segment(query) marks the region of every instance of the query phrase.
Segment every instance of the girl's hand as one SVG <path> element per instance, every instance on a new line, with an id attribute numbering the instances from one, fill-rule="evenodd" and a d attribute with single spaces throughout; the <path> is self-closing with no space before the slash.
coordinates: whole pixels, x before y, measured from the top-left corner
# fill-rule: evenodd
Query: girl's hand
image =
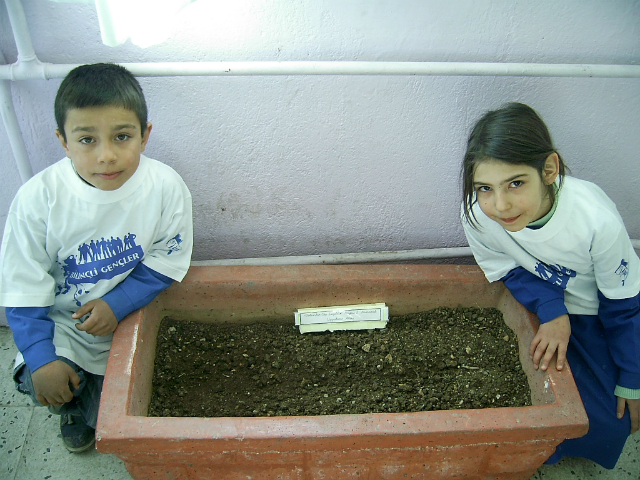
<path id="1" fill-rule="evenodd" d="M 544 372 L 548 367 L 549 364 L 556 351 L 558 352 L 556 366 L 556 370 L 563 370 L 566 360 L 566 353 L 571 331 L 571 327 L 569 317 L 565 314 L 540 326 L 536 335 L 532 341 L 530 348 L 530 355 L 536 370 L 540 367 Z"/>
<path id="2" fill-rule="evenodd" d="M 633 434 L 640 430 L 640 400 L 626 399 L 618 396 L 617 411 L 617 416 L 619 420 L 623 417 L 625 409 L 625 405 L 627 405 L 629 409 L 631 420 L 631 434 Z"/>
<path id="3" fill-rule="evenodd" d="M 108 304 L 103 299 L 95 299 L 87 303 L 78 309 L 71 317 L 78 320 L 88 313 L 91 315 L 83 322 L 75 325 L 77 329 L 96 336 L 106 336 L 114 332 L 117 327 L 118 323 L 117 319 Z"/>
<path id="4" fill-rule="evenodd" d="M 75 391 L 80 386 L 81 379 L 72 367 L 63 361 L 59 360 L 54 361 L 44 365 L 33 372 L 31 376 L 37 400 L 44 406 L 54 405 L 59 406 L 71 401 L 73 397 L 73 392 L 70 388 L 70 383 Z"/>

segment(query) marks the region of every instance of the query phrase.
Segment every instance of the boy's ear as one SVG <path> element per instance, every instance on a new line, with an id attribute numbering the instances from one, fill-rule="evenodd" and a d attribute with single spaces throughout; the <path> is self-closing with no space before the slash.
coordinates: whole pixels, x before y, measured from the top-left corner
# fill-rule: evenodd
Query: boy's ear
<path id="1" fill-rule="evenodd" d="M 556 152 L 550 154 L 545 161 L 543 176 L 543 180 L 546 185 L 551 185 L 556 179 L 559 174 L 559 158 Z"/>
<path id="2" fill-rule="evenodd" d="M 58 129 L 55 130 L 56 135 L 60 142 L 67 155 L 69 154 L 69 151 L 67 143 L 64 137 L 64 134 Z"/>
<path id="3" fill-rule="evenodd" d="M 144 152 L 147 142 L 148 142 L 150 133 L 152 129 L 152 123 L 147 123 L 147 127 L 143 136 L 142 137 L 141 148 L 141 152 Z"/>

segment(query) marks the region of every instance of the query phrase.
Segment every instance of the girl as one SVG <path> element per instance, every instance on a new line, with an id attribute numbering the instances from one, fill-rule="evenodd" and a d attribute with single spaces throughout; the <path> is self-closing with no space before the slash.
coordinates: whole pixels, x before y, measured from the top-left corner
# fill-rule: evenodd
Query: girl
<path id="1" fill-rule="evenodd" d="M 640 423 L 640 264 L 616 207 L 601 189 L 594 184 L 565 175 L 565 164 L 553 145 L 547 127 L 534 110 L 523 104 L 513 103 L 484 115 L 474 127 L 469 137 L 462 169 L 463 191 L 462 222 L 473 255 L 489 281 L 503 281 L 517 300 L 540 318 L 541 325 L 529 349 L 535 369 L 547 370 L 557 352 L 556 367 L 559 371 L 569 362 L 589 419 L 589 432 L 581 438 L 564 440 L 546 463 L 555 464 L 564 456 L 586 457 L 609 469 L 614 468 L 628 435 L 637 431 Z"/>

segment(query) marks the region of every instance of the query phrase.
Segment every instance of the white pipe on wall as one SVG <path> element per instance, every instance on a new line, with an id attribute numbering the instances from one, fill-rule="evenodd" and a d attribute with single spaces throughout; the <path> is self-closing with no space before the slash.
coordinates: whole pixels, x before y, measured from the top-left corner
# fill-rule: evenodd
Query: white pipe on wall
<path id="1" fill-rule="evenodd" d="M 121 63 L 136 76 L 145 77 L 168 76 L 221 76 L 274 75 L 385 75 L 504 76 L 570 77 L 640 78 L 640 65 L 561 64 L 508 63 L 466 62 L 388 62 L 350 61 L 289 61 L 285 62 L 269 61 L 252 61 L 248 62 L 166 62 L 144 63 Z M 62 78 L 78 64 L 61 64 L 41 63 L 34 52 L 23 7 L 20 0 L 5 0 L 19 55 L 16 64 L 0 66 L 0 79 L 15 80 Z"/>
<path id="2" fill-rule="evenodd" d="M 214 260 L 200 261 L 194 261 L 190 264 L 196 266 L 245 265 L 291 265 L 314 264 L 342 264 L 365 263 L 411 261 L 442 258 L 467 257 L 472 255 L 470 247 L 455 247 L 451 248 L 419 249 L 413 250 L 370 252 L 365 252 L 338 254 L 328 254 L 297 256 L 270 257 Z"/>
<path id="3" fill-rule="evenodd" d="M 33 174 L 33 173 L 24 141 L 19 125 L 12 98 L 10 82 L 6 80 L 0 80 L 0 112 L 6 129 L 10 144 L 18 169 L 21 180 L 24 184 Z M 4 64 L 5 60 L 4 55 L 0 51 L 0 63 Z"/>
<path id="4" fill-rule="evenodd" d="M 297 256 L 271 257 L 250 258 L 195 261 L 191 262 L 191 266 L 208 266 L 275 265 L 332 264 L 379 263 L 381 262 L 392 263 L 407 261 L 416 261 L 434 259 L 451 258 L 472 257 L 471 247 L 453 247 L 451 248 L 419 249 L 413 250 L 349 253 L 343 254 L 328 254 Z M 630 240 L 636 250 L 640 251 L 640 240 Z"/>
<path id="5" fill-rule="evenodd" d="M 244 76 L 267 75 L 273 76 L 284 75 L 400 75 L 445 76 L 511 76 L 631 78 L 640 78 L 640 65 L 559 64 L 496 63 L 454 62 L 400 62 L 338 61 L 251 61 L 247 62 L 176 62 L 120 63 L 138 77 L 181 76 Z M 15 64 L 0 67 L 0 79 L 19 80 L 62 78 L 79 64 L 58 64 L 42 63 L 38 61 L 23 62 L 19 59 Z"/>
<path id="6" fill-rule="evenodd" d="M 5 0 L 6 7 L 12 28 L 17 49 L 18 49 L 18 62 L 22 61 L 27 62 L 37 59 L 32 43 L 24 10 L 20 0 Z"/>

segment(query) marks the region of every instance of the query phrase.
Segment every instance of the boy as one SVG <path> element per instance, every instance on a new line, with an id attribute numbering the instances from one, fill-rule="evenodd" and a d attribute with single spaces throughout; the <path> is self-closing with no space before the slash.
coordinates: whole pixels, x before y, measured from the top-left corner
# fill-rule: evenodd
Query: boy
<path id="1" fill-rule="evenodd" d="M 147 107 L 141 87 L 133 75 L 123 67 L 111 64 L 82 65 L 71 71 L 61 83 L 55 99 L 56 134 L 68 157 L 38 173 L 21 187 L 11 205 L 0 250 L 0 305 L 7 307 L 6 315 L 19 351 L 14 374 L 17 389 L 61 416 L 60 422 L 62 438 L 67 449 L 77 453 L 91 448 L 95 441 L 95 431 L 101 390 L 113 332 L 125 316 L 150 302 L 174 281 L 181 281 L 189 267 L 192 248 L 191 194 L 180 176 L 170 167 L 142 155 L 152 127 L 147 121 Z"/>

